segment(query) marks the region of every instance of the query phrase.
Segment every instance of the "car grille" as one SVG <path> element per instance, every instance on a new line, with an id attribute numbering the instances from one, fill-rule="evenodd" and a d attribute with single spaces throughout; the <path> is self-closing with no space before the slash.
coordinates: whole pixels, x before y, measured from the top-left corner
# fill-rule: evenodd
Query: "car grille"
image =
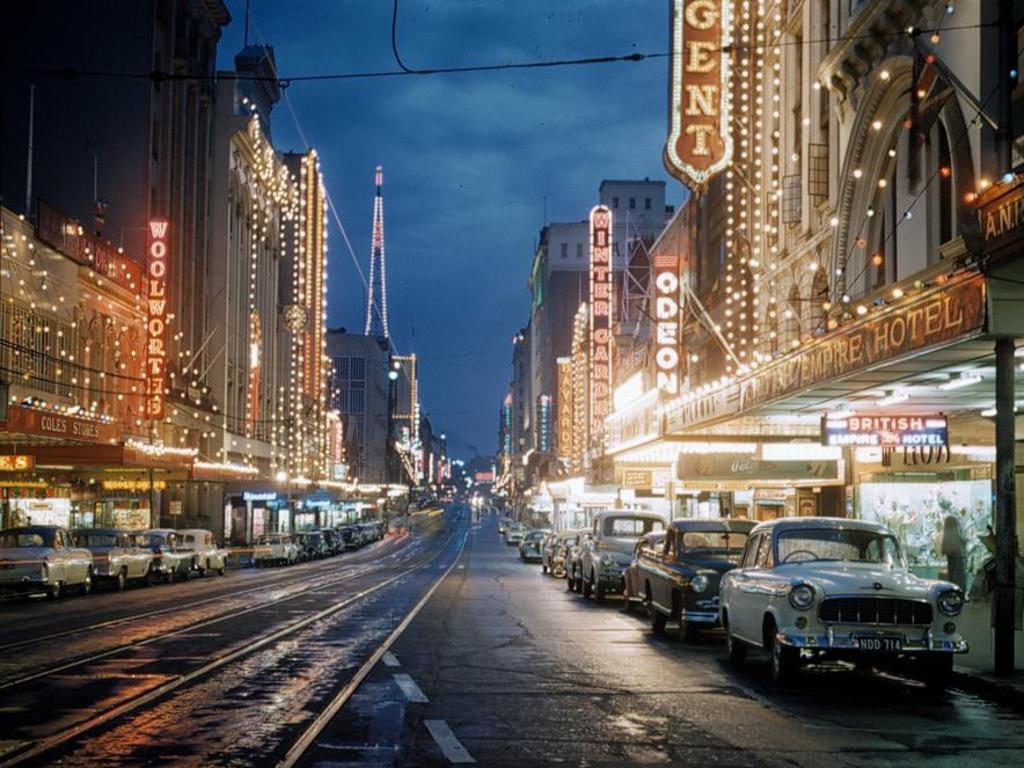
<path id="1" fill-rule="evenodd" d="M 825 622 L 848 624 L 883 625 L 924 625 L 932 623 L 933 617 L 932 606 L 926 602 L 902 599 L 875 597 L 828 598 L 822 602 L 819 613 L 820 619 Z"/>

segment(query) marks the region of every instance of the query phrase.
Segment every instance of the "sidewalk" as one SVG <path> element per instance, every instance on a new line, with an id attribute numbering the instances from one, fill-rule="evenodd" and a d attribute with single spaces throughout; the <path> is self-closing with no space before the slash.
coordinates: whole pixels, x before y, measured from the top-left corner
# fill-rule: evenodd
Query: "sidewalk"
<path id="1" fill-rule="evenodd" d="M 955 666 L 954 687 L 989 698 L 1020 711 L 1024 711 L 1024 632 L 1016 631 L 1015 650 L 1016 672 L 1011 677 L 998 677 L 993 674 L 993 658 L 994 650 L 993 635 L 990 625 L 990 604 L 988 600 L 967 602 L 960 621 L 962 632 L 970 647 L 970 653 L 957 657 Z"/>

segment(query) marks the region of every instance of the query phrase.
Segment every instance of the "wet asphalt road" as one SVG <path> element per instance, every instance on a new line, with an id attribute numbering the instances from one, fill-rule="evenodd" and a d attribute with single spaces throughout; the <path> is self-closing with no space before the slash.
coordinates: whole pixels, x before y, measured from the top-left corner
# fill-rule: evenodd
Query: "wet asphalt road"
<path id="1" fill-rule="evenodd" d="M 459 554 L 465 531 L 435 515 L 423 517 L 412 535 L 395 536 L 354 553 L 288 568 L 255 569 L 183 583 L 68 598 L 56 604 L 34 601 L 4 602 L 0 611 L 0 765 L 274 765 Z"/>
<path id="2" fill-rule="evenodd" d="M 514 549 L 501 543 L 493 517 L 476 526 L 457 565 L 427 605 L 305 754 L 300 764 L 324 766 L 440 766 L 471 759 L 484 766 L 580 765 L 585 766 L 709 765 L 720 766 L 1018 766 L 1024 764 L 1024 723 L 1017 713 L 958 691 L 936 696 L 913 682 L 834 668 L 806 669 L 790 689 L 778 689 L 769 682 L 766 661 L 755 656 L 738 672 L 727 666 L 720 637 L 709 636 L 691 646 L 672 636 L 654 637 L 643 618 L 626 613 L 618 600 L 600 606 L 565 591 L 565 582 L 541 575 L 540 566 L 520 563 Z"/>

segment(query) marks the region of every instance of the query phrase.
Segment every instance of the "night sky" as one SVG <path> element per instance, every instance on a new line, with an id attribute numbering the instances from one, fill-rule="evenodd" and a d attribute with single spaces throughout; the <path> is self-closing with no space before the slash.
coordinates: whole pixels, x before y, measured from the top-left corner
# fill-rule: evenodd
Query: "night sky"
<path id="1" fill-rule="evenodd" d="M 435 75 L 293 84 L 286 90 L 305 136 L 320 154 L 328 187 L 364 274 L 369 260 L 374 165 L 383 164 L 390 328 L 399 352 L 415 351 L 421 359 L 421 400 L 436 429 L 447 433 L 454 456 L 494 453 L 499 404 L 510 378 L 511 337 L 529 318 L 528 274 L 546 204 L 548 221 L 582 220 L 596 200 L 602 178 L 667 178 L 660 159 L 666 131 L 667 58 L 644 61 L 540 70 Z M 399 52 L 408 68 L 422 68 L 663 52 L 668 48 L 668 3 L 649 0 L 401 0 L 398 29 Z M 250 42 L 272 44 L 281 76 L 397 69 L 390 47 L 391 0 L 309 0 L 301 2 L 253 2 Z M 330 224 L 328 325 L 362 333 L 366 290 L 336 224 Z M 228 0 L 233 19 L 219 45 L 219 68 L 230 69 L 243 40 L 244 1 Z M 271 113 L 275 146 L 284 151 L 304 147 L 284 100 Z M 670 180 L 667 202 L 677 204 L 683 187 Z"/>

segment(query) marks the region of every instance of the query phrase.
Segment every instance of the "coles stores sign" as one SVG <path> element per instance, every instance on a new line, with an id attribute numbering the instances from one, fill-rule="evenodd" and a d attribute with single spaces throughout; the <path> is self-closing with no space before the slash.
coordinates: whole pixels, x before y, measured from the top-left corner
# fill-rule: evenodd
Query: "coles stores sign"
<path id="1" fill-rule="evenodd" d="M 145 403 L 146 419 L 163 420 L 165 413 L 165 395 L 167 384 L 167 352 L 166 347 L 168 246 L 169 222 L 161 218 L 149 221 L 149 243 L 147 263 L 147 311 L 146 386 Z"/>

